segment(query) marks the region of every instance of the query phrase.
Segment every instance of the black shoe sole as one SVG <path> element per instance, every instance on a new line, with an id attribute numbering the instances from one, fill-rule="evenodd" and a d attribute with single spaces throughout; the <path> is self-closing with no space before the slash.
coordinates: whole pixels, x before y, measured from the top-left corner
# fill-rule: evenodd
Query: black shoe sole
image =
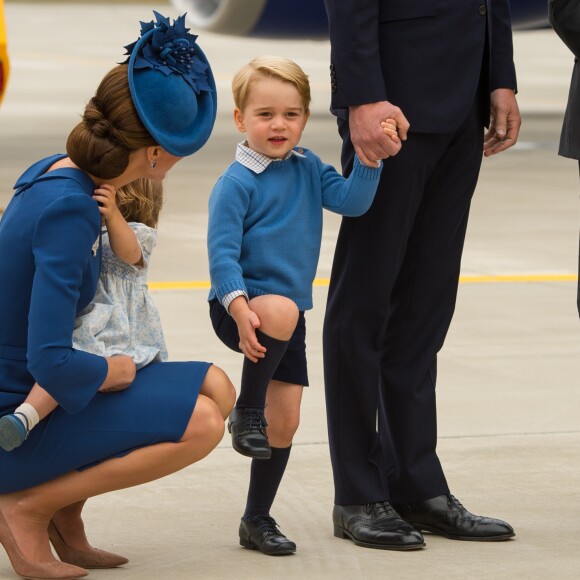
<path id="1" fill-rule="evenodd" d="M 253 459 L 262 460 L 267 460 L 271 458 L 271 450 L 270 448 L 269 453 L 261 455 L 253 454 L 249 452 L 242 448 L 238 447 L 235 443 L 235 440 L 232 436 L 232 446 L 235 451 L 242 455 Z"/>
<path id="2" fill-rule="evenodd" d="M 368 548 L 401 551 L 405 551 L 421 549 L 425 547 L 425 542 L 407 545 L 370 543 L 361 541 L 357 539 L 344 528 L 335 524 L 334 527 L 334 536 L 341 539 L 349 539 L 353 541 L 355 545 Z"/>
<path id="3" fill-rule="evenodd" d="M 416 529 L 421 532 L 425 531 L 435 535 L 438 535 L 452 540 L 467 541 L 472 541 L 489 542 L 509 540 L 515 536 L 515 532 L 492 536 L 469 536 L 455 535 L 427 526 L 415 524 L 411 524 Z"/>
<path id="4" fill-rule="evenodd" d="M 257 546 L 248 540 L 240 539 L 240 545 L 246 549 L 260 551 L 262 554 L 272 556 L 277 556 L 290 555 L 295 553 L 297 549 L 284 549 L 273 552 L 264 552 Z"/>
<path id="5" fill-rule="evenodd" d="M 232 435 L 232 446 L 236 452 L 246 457 L 261 460 L 266 460 L 271 458 L 271 448 L 265 449 L 261 455 L 251 453 L 244 449 L 236 445 L 236 439 L 234 435 Z M 231 429 L 231 425 L 232 424 L 228 423 L 228 431 L 230 434 L 232 433 Z"/>

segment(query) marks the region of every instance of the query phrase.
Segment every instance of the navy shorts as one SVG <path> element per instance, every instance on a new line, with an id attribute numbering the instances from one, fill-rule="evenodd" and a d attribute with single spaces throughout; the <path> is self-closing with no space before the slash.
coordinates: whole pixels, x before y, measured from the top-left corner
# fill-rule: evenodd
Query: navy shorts
<path id="1" fill-rule="evenodd" d="M 287 349 L 272 378 L 271 379 L 297 385 L 308 386 L 308 380 L 305 337 L 306 329 L 304 312 L 300 311 L 296 328 L 291 338 Z M 216 334 L 224 344 L 234 351 L 242 353 L 239 347 L 239 335 L 236 323 L 223 306 L 216 298 L 209 302 L 211 321 Z"/>

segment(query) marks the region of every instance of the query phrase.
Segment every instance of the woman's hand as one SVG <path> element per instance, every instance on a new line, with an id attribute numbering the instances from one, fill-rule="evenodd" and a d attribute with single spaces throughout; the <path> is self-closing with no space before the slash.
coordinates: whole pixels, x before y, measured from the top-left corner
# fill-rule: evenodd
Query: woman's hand
<path id="1" fill-rule="evenodd" d="M 98 390 L 100 392 L 107 393 L 119 391 L 127 389 L 135 379 L 136 371 L 136 367 L 132 358 L 126 355 L 118 355 L 110 357 L 106 357 L 108 364 L 108 371 L 107 376 L 104 382 Z"/>

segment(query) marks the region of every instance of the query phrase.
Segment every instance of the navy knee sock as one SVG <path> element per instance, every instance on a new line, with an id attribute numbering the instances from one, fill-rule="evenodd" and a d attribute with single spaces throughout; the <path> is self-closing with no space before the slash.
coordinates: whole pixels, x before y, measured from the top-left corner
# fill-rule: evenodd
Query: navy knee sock
<path id="1" fill-rule="evenodd" d="M 291 450 L 291 446 L 284 448 L 272 448 L 272 454 L 270 459 L 266 460 L 253 460 L 251 466 L 251 474 L 246 507 L 243 520 L 258 515 L 269 515 L 270 510 L 275 498 L 280 483 L 286 468 Z"/>
<path id="2" fill-rule="evenodd" d="M 289 341 L 284 341 L 276 339 L 256 329 L 257 340 L 267 349 L 264 358 L 260 359 L 255 363 L 244 357 L 240 393 L 236 403 L 236 408 L 243 408 L 252 407 L 264 409 L 265 405 L 266 392 L 270 381 L 288 347 Z"/>

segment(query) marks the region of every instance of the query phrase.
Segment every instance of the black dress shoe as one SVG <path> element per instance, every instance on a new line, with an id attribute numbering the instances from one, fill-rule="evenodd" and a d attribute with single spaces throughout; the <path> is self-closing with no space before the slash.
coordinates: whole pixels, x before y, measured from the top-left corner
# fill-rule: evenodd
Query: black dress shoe
<path id="1" fill-rule="evenodd" d="M 267 555 L 275 556 L 292 554 L 296 552 L 296 544 L 283 535 L 280 531 L 276 522 L 272 517 L 260 515 L 241 520 L 239 531 L 240 545 L 248 549 L 258 550 Z"/>
<path id="2" fill-rule="evenodd" d="M 451 494 L 447 494 L 423 501 L 404 504 L 398 504 L 394 506 L 404 519 L 420 531 L 426 531 L 452 539 L 459 540 L 484 541 L 496 541 L 509 539 L 515 535 L 513 528 L 504 521 L 496 519 L 474 515 L 467 511 L 461 503 Z"/>
<path id="3" fill-rule="evenodd" d="M 237 452 L 245 456 L 257 459 L 270 459 L 271 455 L 271 449 L 268 442 L 266 431 L 267 423 L 264 416 L 263 409 L 255 408 L 234 408 L 229 416 L 228 429 L 232 436 L 232 445 Z"/>
<path id="4" fill-rule="evenodd" d="M 409 550 L 423 548 L 425 544 L 422 536 L 418 531 L 403 520 L 387 501 L 359 505 L 341 506 L 335 504 L 333 512 L 334 535 L 339 538 L 347 538 L 352 540 L 356 545 L 371 548 L 394 550 Z"/>

